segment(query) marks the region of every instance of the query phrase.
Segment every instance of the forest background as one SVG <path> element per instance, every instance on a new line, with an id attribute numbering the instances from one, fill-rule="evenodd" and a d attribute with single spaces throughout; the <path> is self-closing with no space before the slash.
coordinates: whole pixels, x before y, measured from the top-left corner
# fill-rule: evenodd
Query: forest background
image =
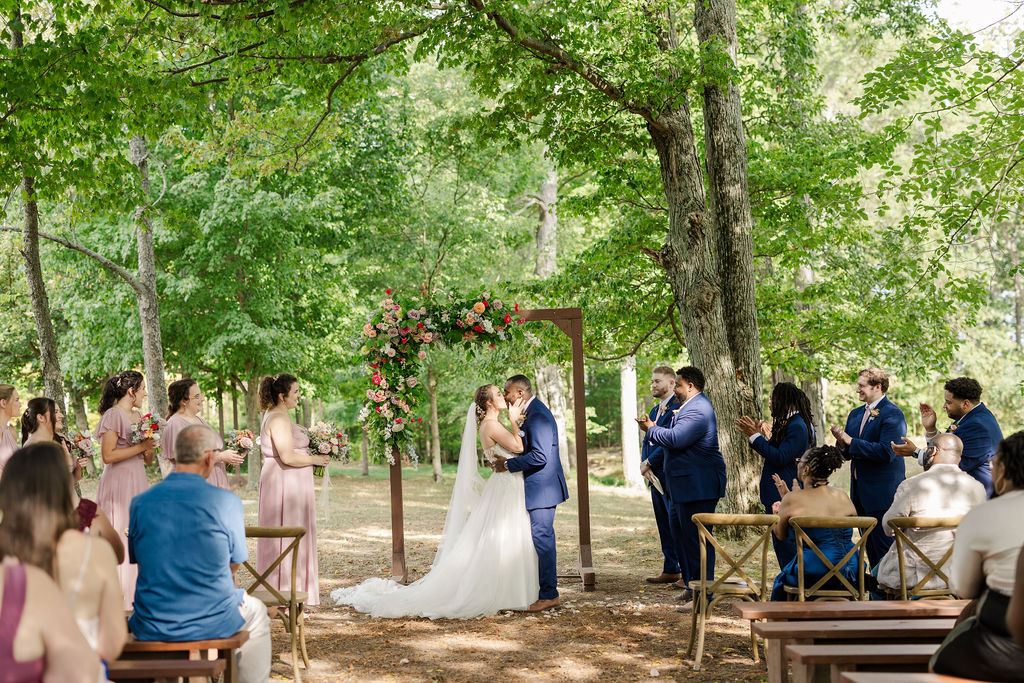
<path id="1" fill-rule="evenodd" d="M 1020 4 L 998 2 L 992 23 L 969 32 L 918 0 L 767 0 L 747 3 L 590 0 L 533 3 L 499 2 L 182 2 L 75 0 L 60 3 L 0 1 L 0 381 L 58 398 L 83 432 L 95 425 L 97 397 L 107 376 L 130 367 L 146 371 L 153 412 L 165 413 L 167 382 L 194 376 L 208 398 L 211 423 L 259 429 L 255 387 L 263 374 L 287 371 L 300 377 L 305 398 L 299 420 L 322 417 L 346 428 L 358 457 L 362 439 L 357 417 L 368 384 L 359 331 L 388 288 L 425 299 L 486 293 L 532 308 L 581 306 L 584 315 L 588 446 L 623 453 L 625 477 L 635 476 L 635 414 L 653 405 L 644 388 L 652 367 L 693 362 L 706 370 L 730 470 L 729 506 L 747 509 L 756 501 L 756 459 L 730 426 L 736 414 L 765 415 L 772 383 L 793 378 L 811 395 L 822 422 L 841 422 L 856 401 L 849 385 L 862 366 L 881 365 L 895 377 L 890 396 L 915 423 L 919 401 L 940 405 L 942 380 L 964 374 L 978 379 L 1006 434 L 1024 425 L 1024 166 L 1024 50 Z M 573 442 L 568 344 L 557 330 L 536 322 L 540 346 L 434 350 L 426 361 L 420 455 L 436 469 L 456 456 L 466 405 L 475 386 L 525 370 L 566 426 L 565 444 Z"/>

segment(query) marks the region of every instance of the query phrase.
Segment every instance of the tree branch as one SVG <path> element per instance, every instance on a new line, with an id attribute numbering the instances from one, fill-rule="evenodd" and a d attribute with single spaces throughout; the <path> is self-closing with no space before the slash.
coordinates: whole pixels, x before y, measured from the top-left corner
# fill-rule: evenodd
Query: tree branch
<path id="1" fill-rule="evenodd" d="M 631 350 L 623 354 L 611 357 L 604 358 L 584 355 L 584 359 L 596 361 L 608 361 L 619 360 L 636 354 L 636 352 L 650 336 L 651 336 L 671 317 L 672 305 L 670 304 L 669 308 L 665 315 L 655 326 L 642 336 L 640 340 L 633 346 Z"/>
<path id="2" fill-rule="evenodd" d="M 125 268 L 106 257 L 82 245 L 62 237 L 40 231 L 38 235 L 43 238 L 79 252 L 91 258 L 107 269 L 114 273 L 123 279 L 139 294 L 143 293 L 142 285 L 138 278 Z M 0 225 L 0 231 L 4 231 L 21 233 L 22 229 L 16 226 Z"/>

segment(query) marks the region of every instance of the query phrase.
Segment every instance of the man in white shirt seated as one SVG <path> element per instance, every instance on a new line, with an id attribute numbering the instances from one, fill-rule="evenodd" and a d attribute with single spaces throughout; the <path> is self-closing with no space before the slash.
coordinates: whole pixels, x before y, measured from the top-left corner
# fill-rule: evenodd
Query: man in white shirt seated
<path id="1" fill-rule="evenodd" d="M 949 517 L 962 516 L 974 507 L 986 501 L 986 490 L 980 482 L 959 468 L 963 445 L 957 436 L 947 433 L 934 438 L 934 449 L 926 464 L 926 471 L 902 482 L 896 491 L 892 505 L 883 517 L 882 527 L 887 535 L 893 536 L 894 532 L 888 524 L 888 520 L 899 517 Z M 924 530 L 907 530 L 907 537 L 936 564 L 954 543 L 954 528 L 936 528 Z M 895 543 L 878 563 L 877 579 L 880 586 L 898 590 L 900 585 L 899 559 Z M 913 549 L 906 547 L 904 551 L 905 570 L 908 589 L 913 587 L 928 574 L 930 568 Z M 941 589 L 946 587 L 945 581 L 934 575 L 921 589 Z"/>

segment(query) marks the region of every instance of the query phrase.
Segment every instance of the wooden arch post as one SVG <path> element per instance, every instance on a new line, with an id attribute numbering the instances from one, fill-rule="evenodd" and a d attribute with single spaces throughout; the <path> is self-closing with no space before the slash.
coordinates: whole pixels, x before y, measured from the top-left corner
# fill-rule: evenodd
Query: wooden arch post
<path id="1" fill-rule="evenodd" d="M 582 317 L 581 308 L 562 308 L 558 309 L 538 309 L 521 311 L 521 316 L 528 321 L 552 321 L 570 338 L 572 353 L 577 487 L 579 540 L 578 575 L 587 591 L 594 590 L 596 580 L 592 558 L 589 494 L 589 482 L 586 437 L 586 411 L 584 381 Z M 391 513 L 392 533 L 392 579 L 403 584 L 409 582 L 405 554 L 402 483 L 401 472 L 401 454 L 396 446 L 392 451 L 394 463 L 390 467 Z"/>

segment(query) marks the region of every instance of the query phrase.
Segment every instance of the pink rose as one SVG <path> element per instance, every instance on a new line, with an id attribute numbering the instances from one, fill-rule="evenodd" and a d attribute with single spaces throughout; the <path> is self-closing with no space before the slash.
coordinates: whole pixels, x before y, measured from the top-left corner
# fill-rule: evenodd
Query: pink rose
<path id="1" fill-rule="evenodd" d="M 329 453 L 331 449 L 330 444 L 326 442 L 321 442 L 317 449 L 319 453 L 325 455 Z"/>
<path id="2" fill-rule="evenodd" d="M 395 349 L 389 347 L 386 351 L 386 355 L 389 357 L 393 357 L 397 354 L 396 353 Z"/>
<path id="3" fill-rule="evenodd" d="M 411 377 L 407 378 L 406 383 L 410 388 L 417 386 L 419 382 L 417 378 L 415 377 Z"/>
<path id="4" fill-rule="evenodd" d="M 238 442 L 239 446 L 245 449 L 250 449 L 254 446 L 252 439 L 245 437 L 241 437 Z"/>
<path id="5" fill-rule="evenodd" d="M 421 360 L 425 359 L 427 355 L 425 351 L 421 350 L 418 353 L 418 358 Z"/>

